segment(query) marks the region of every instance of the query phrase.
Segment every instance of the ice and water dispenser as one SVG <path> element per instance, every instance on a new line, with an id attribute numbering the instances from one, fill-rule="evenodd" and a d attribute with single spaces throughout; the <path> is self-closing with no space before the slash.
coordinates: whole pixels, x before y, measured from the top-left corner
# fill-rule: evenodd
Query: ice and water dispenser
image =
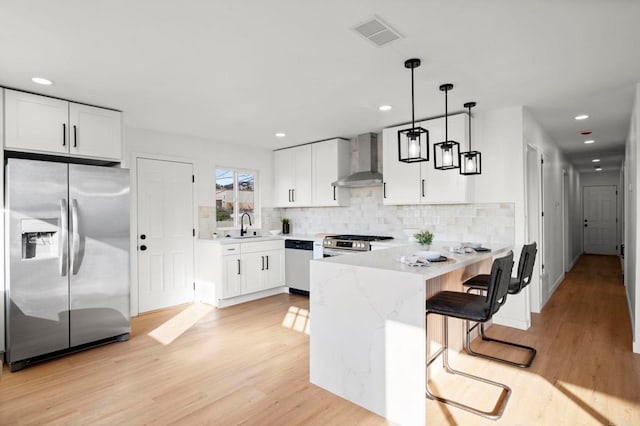
<path id="1" fill-rule="evenodd" d="M 57 217 L 49 219 L 25 219 L 21 220 L 22 254 L 22 259 L 36 259 L 53 258 L 59 255 L 58 249 L 59 245 L 58 230 L 59 232 L 58 221 Z"/>

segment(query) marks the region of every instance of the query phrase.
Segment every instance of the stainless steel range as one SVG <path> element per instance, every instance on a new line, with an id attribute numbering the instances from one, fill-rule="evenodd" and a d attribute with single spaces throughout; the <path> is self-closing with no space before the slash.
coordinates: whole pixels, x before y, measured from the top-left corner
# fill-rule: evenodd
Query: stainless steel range
<path id="1" fill-rule="evenodd" d="M 340 255 L 367 251 L 371 251 L 371 242 L 387 240 L 393 239 L 393 237 L 387 236 L 350 235 L 349 233 L 345 235 L 335 235 L 325 237 L 323 241 L 323 257 L 330 257 Z"/>

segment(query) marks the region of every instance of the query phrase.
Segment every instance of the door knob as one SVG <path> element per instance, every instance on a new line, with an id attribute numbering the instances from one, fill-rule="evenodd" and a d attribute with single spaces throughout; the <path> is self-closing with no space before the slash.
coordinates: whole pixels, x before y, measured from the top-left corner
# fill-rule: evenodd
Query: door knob
<path id="1" fill-rule="evenodd" d="M 144 240 L 145 238 L 146 240 L 146 235 L 145 234 L 141 234 L 140 237 L 140 239 Z"/>
<path id="2" fill-rule="evenodd" d="M 141 251 L 145 251 L 147 248 L 147 246 L 145 245 L 141 245 L 140 248 Z"/>

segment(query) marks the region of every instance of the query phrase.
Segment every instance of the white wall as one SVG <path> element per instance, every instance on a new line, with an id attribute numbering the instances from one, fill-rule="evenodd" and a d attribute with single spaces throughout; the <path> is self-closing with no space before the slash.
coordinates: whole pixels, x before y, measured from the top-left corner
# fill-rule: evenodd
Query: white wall
<path id="1" fill-rule="evenodd" d="M 633 334 L 633 351 L 640 354 L 640 316 L 637 309 L 640 304 L 640 293 L 637 288 L 638 278 L 640 274 L 640 264 L 637 260 L 637 243 L 639 235 L 637 214 L 639 210 L 640 198 L 637 193 L 640 182 L 640 175 L 638 171 L 638 165 L 640 161 L 640 153 L 638 149 L 640 142 L 640 83 L 636 87 L 636 95 L 632 113 L 629 133 L 627 138 L 624 167 L 625 171 L 625 189 L 624 193 L 625 219 L 625 229 L 624 242 L 625 246 L 624 269 L 624 279 L 630 312 Z"/>
<path id="2" fill-rule="evenodd" d="M 514 204 L 514 262 L 517 264 L 521 249 L 525 241 L 525 147 L 523 139 L 523 108 L 521 106 L 488 111 L 478 107 L 474 116 L 474 148 L 482 152 L 482 174 L 475 177 L 474 199 L 476 203 L 495 203 L 506 202 Z M 528 289 L 519 294 L 508 297 L 507 302 L 494 317 L 494 322 L 527 330 L 531 323 Z"/>
<path id="3" fill-rule="evenodd" d="M 564 174 L 567 174 L 569 184 L 567 190 L 572 191 L 567 198 L 575 201 L 579 178 L 575 169 L 566 160 L 554 141 L 548 135 L 534 118 L 529 111 L 524 109 L 524 135 L 525 143 L 535 146 L 544 158 L 543 175 L 544 246 L 540 260 L 544 268 L 539 289 L 532 287 L 531 291 L 540 291 L 541 308 L 547 302 L 564 277 L 565 268 L 563 248 L 565 243 L 571 250 L 567 255 L 573 259 L 577 258 L 581 251 L 574 246 L 574 237 L 577 229 L 575 224 L 580 222 L 575 205 L 568 206 L 570 214 L 569 221 L 570 229 L 567 234 L 563 228 L 563 188 Z M 563 242 L 565 235 L 569 241 Z"/>
<path id="4" fill-rule="evenodd" d="M 273 170 L 273 155 L 271 150 L 257 148 L 185 136 L 125 127 L 124 132 L 123 157 L 123 167 L 132 168 L 132 188 L 135 188 L 135 178 L 134 155 L 143 154 L 151 158 L 174 159 L 193 163 L 195 177 L 194 206 L 215 206 L 215 166 L 222 166 L 258 170 L 258 180 L 259 202 L 261 208 L 272 206 Z M 137 229 L 136 217 L 132 214 L 131 243 L 131 263 L 132 315 L 137 315 L 137 254 L 135 250 Z M 199 245 L 194 244 L 195 265 L 196 276 L 198 271 Z M 194 209 L 194 225 L 198 231 L 197 209 Z M 135 192 L 132 195 L 132 212 L 135 212 L 134 204 L 137 198 Z"/>

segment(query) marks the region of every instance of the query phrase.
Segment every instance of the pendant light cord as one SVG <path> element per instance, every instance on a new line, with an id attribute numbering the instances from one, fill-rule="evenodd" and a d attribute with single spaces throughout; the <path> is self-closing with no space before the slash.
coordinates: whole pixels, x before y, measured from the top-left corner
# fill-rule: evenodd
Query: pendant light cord
<path id="1" fill-rule="evenodd" d="M 448 90 L 445 90 L 445 141 L 447 144 L 449 140 L 448 137 Z"/>
<path id="2" fill-rule="evenodd" d="M 468 128 L 469 134 L 469 152 L 473 151 L 472 150 L 471 145 L 471 105 L 468 106 L 469 124 L 469 130 Z"/>
<path id="3" fill-rule="evenodd" d="M 415 120 L 414 101 L 414 68 L 411 68 L 411 88 L 412 108 L 412 128 L 415 128 Z"/>

